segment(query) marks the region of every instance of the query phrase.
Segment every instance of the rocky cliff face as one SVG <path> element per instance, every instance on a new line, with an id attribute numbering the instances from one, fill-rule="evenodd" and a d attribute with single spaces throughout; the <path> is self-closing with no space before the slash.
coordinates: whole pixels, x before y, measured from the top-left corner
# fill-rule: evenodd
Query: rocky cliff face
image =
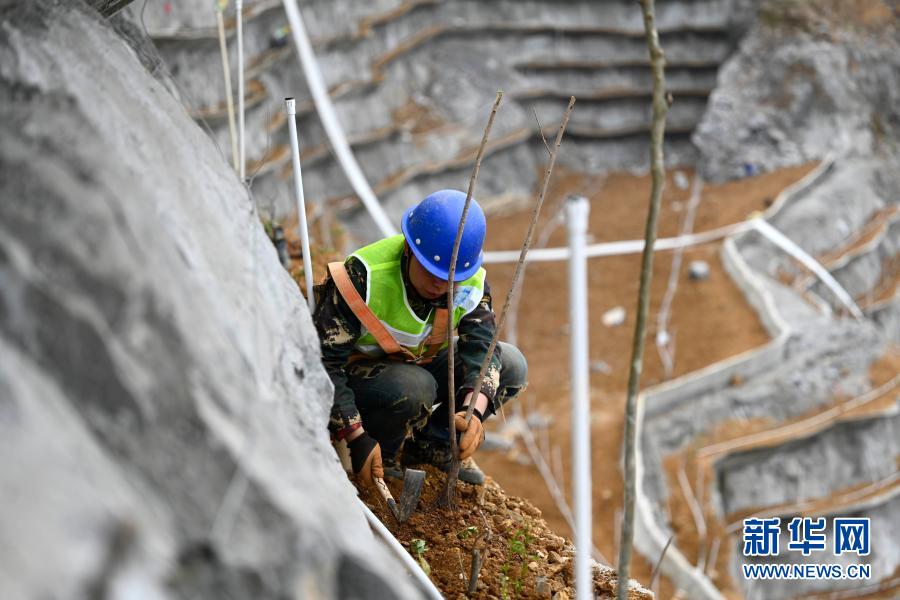
<path id="1" fill-rule="evenodd" d="M 332 388 L 319 362 L 317 339 L 306 307 L 265 236 L 245 190 L 211 142 L 162 83 L 151 76 L 152 47 L 130 44 L 84 3 L 52 0 L 4 1 L 0 3 L 0 446 L 4 459 L 0 468 L 0 598 L 196 597 L 217 598 L 415 597 L 405 579 L 382 574 L 403 572 L 377 548 L 327 438 L 325 424 Z"/>
<path id="2" fill-rule="evenodd" d="M 820 159 L 829 153 L 852 154 L 897 159 L 900 134 L 900 51 L 892 11 L 881 1 L 833 2 L 827 0 L 806 4 L 784 0 L 770 0 L 763 3 L 756 24 L 742 40 L 735 55 L 723 65 L 709 107 L 692 138 L 701 153 L 700 165 L 707 179 L 723 180 Z M 892 189 L 900 189 L 896 180 Z"/>
<path id="3" fill-rule="evenodd" d="M 824 0 L 809 4 L 772 0 L 763 4 L 756 22 L 733 57 L 723 66 L 708 108 L 693 137 L 701 156 L 699 166 L 708 178 L 720 180 L 831 157 L 835 163 L 803 200 L 780 207 L 771 216 L 771 223 L 820 260 L 892 342 L 900 342 L 900 299 L 895 282 L 900 274 L 900 99 L 900 46 L 896 25 L 896 9 L 878 0 L 843 3 Z M 784 254 L 771 256 L 760 249 L 747 248 L 745 254 L 753 265 L 769 275 L 799 277 L 800 271 Z M 841 306 L 822 284 L 805 275 L 796 289 L 808 290 L 836 311 Z"/>

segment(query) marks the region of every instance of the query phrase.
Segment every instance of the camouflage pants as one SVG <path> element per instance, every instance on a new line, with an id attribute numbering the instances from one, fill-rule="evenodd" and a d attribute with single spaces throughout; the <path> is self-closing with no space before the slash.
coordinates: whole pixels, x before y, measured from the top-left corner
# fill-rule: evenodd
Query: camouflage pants
<path id="1" fill-rule="evenodd" d="M 350 389 L 354 391 L 356 404 L 367 432 L 380 443 L 383 457 L 387 459 L 395 458 L 403 443 L 410 436 L 434 442 L 449 444 L 447 404 L 447 350 L 440 352 L 430 364 L 418 365 L 386 360 L 364 360 L 353 363 L 345 368 Z M 526 386 L 527 364 L 523 355 L 515 346 L 500 341 L 501 367 L 498 391 L 485 417 L 497 410 L 499 406 L 516 397 Z M 463 379 L 463 364 L 455 357 L 455 381 L 459 384 Z M 439 402 L 441 406 L 431 412 Z"/>

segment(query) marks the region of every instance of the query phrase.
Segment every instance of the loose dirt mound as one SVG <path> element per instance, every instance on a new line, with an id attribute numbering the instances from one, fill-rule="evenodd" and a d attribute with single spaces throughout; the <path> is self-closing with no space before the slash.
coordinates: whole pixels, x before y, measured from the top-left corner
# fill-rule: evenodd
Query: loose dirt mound
<path id="1" fill-rule="evenodd" d="M 398 524 L 379 497 L 369 489 L 361 489 L 362 499 L 415 558 L 421 557 L 428 566 L 431 578 L 447 598 L 465 597 L 474 548 L 485 558 L 478 580 L 476 598 L 574 598 L 573 549 L 572 542 L 551 531 L 540 510 L 527 500 L 507 495 L 490 477 L 483 487 L 457 484 L 456 509 L 441 509 L 434 505 L 444 484 L 445 474 L 431 467 L 426 467 L 427 478 L 418 509 L 405 524 Z M 598 599 L 614 598 L 617 588 L 615 573 L 612 569 L 598 565 L 595 571 L 595 588 Z M 653 598 L 645 591 L 630 589 L 629 598 L 635 600 Z M 400 482 L 387 480 L 392 491 L 398 498 L 402 487 Z"/>

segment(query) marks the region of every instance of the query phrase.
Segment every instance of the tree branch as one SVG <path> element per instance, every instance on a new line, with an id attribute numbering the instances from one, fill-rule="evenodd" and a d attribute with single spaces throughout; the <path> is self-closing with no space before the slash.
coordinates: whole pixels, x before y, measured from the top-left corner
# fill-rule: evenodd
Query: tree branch
<path id="1" fill-rule="evenodd" d="M 665 58 L 661 48 L 655 23 L 655 0 L 640 0 L 653 78 L 653 96 L 650 157 L 652 177 L 650 204 L 645 231 L 645 245 L 642 258 L 638 304 L 625 411 L 624 438 L 624 513 L 622 522 L 618 562 L 618 584 L 617 599 L 627 600 L 629 574 L 633 543 L 636 471 L 635 466 L 635 431 L 636 403 L 642 366 L 653 257 L 653 247 L 656 237 L 658 215 L 664 179 L 663 141 L 668 105 L 665 88 Z"/>
<path id="2" fill-rule="evenodd" d="M 453 333 L 454 325 L 453 321 L 455 286 L 454 280 L 459 249 L 468 212 L 474 192 L 482 160 L 490 132 L 503 95 L 502 91 L 498 91 L 489 119 L 484 131 L 468 186 L 467 194 L 452 251 L 448 277 L 447 308 L 449 315 L 447 323 L 448 357 L 448 427 L 450 438 L 452 457 L 458 457 L 459 452 L 456 438 L 455 417 L 456 410 L 455 393 L 455 367 Z M 445 507 L 453 507 L 453 490 L 446 486 L 437 502 L 438 506 Z"/>
<path id="3" fill-rule="evenodd" d="M 532 112 L 538 127 L 538 131 L 540 135 L 544 145 L 548 153 L 548 156 L 552 156 L 552 152 L 546 139 L 543 132 L 543 128 L 537 115 L 535 110 L 533 108 Z"/>
<path id="4" fill-rule="evenodd" d="M 549 184 L 550 177 L 555 163 L 564 133 L 575 104 L 575 97 L 571 96 L 569 102 L 558 131 L 548 166 L 545 172 L 538 200 L 534 208 L 531 220 L 504 306 L 496 325 L 495 331 L 481 366 L 465 417 L 467 423 L 470 421 L 476 401 L 481 390 L 484 378 L 488 370 L 509 305 L 517 287 L 517 282 L 525 264 L 525 259 L 532 242 L 533 235 L 540 212 Z M 450 470 L 441 497 L 440 505 L 445 506 L 451 505 L 460 467 L 459 453 L 455 441 L 455 426 L 451 425 L 451 441 L 453 453 Z M 449 388 L 451 397 L 453 388 Z M 448 503 L 443 504 L 446 499 Z"/>

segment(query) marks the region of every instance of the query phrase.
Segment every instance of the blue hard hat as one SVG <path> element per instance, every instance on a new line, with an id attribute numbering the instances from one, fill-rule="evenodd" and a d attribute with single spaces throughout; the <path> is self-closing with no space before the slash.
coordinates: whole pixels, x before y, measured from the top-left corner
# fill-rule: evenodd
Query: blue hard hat
<path id="1" fill-rule="evenodd" d="M 440 190 L 429 195 L 417 205 L 407 210 L 403 217 L 401 227 L 406 240 L 418 260 L 431 274 L 444 280 L 448 279 L 452 251 L 467 195 L 459 190 Z M 472 197 L 460 243 L 454 280 L 458 282 L 473 276 L 481 266 L 483 257 L 482 247 L 486 231 L 486 222 L 483 210 Z"/>

